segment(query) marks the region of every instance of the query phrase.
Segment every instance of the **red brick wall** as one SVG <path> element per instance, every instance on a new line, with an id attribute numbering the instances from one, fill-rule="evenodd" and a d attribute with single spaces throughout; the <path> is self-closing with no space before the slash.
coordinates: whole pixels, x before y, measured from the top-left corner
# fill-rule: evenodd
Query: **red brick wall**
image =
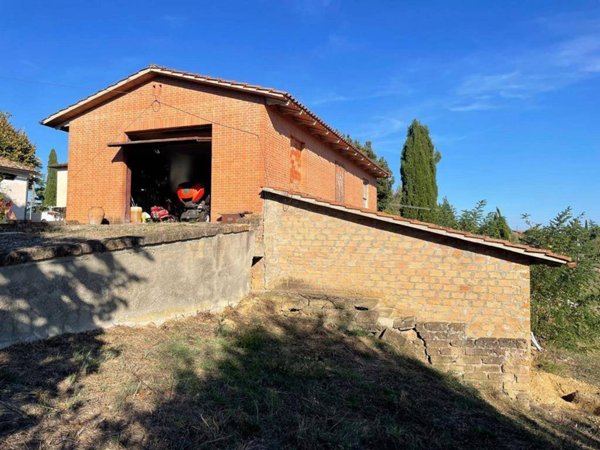
<path id="1" fill-rule="evenodd" d="M 377 206 L 376 197 L 376 178 L 368 173 L 351 161 L 343 158 L 341 154 L 330 147 L 285 116 L 277 113 L 275 109 L 269 107 L 265 133 L 265 144 L 266 152 L 269 156 L 267 162 L 267 186 L 278 187 L 294 190 L 298 187 L 290 183 L 289 168 L 289 154 L 290 138 L 292 137 L 304 143 L 302 166 L 304 179 L 301 184 L 302 192 L 307 193 L 313 196 L 335 201 L 335 162 L 340 161 L 346 170 L 345 183 L 345 204 L 356 207 L 363 207 L 363 179 L 367 179 L 370 185 L 369 208 L 375 210 Z"/>
<path id="2" fill-rule="evenodd" d="M 127 221 L 128 201 L 128 171 L 120 149 L 107 147 L 108 142 L 127 140 L 126 132 L 164 128 L 212 124 L 212 216 L 215 220 L 223 213 L 249 210 L 260 214 L 263 208 L 259 190 L 264 186 L 290 187 L 290 137 L 294 136 L 306 145 L 302 153 L 302 182 L 295 185 L 305 192 L 331 200 L 335 200 L 334 163 L 342 157 L 303 129 L 290 122 L 266 105 L 262 97 L 165 78 L 157 78 L 124 95 L 94 109 L 71 121 L 69 133 L 69 178 L 67 202 L 67 219 L 87 223 L 89 207 L 98 206 L 104 208 L 108 220 L 112 223 Z M 369 206 L 376 209 L 375 179 L 349 161 L 344 162 L 348 172 L 346 176 L 346 203 L 362 207 L 362 179 L 366 178 L 372 185 Z M 154 103 L 154 94 L 158 94 L 161 104 Z M 153 88 L 161 83 L 162 89 Z"/>
<path id="3" fill-rule="evenodd" d="M 118 160 L 119 149 L 107 147 L 107 142 L 127 140 L 126 132 L 174 127 L 212 124 L 212 207 L 215 214 L 244 210 L 260 211 L 262 206 L 259 194 L 264 177 L 258 132 L 264 119 L 264 106 L 260 98 L 242 93 L 229 94 L 225 91 L 164 78 L 155 80 L 141 86 L 133 91 L 99 107 L 72 121 L 70 127 L 69 164 L 70 173 L 67 212 L 67 220 L 87 221 L 87 212 L 90 206 L 102 206 L 112 224 L 126 220 L 127 191 L 126 164 Z M 162 84 L 160 95 L 161 104 L 154 104 L 153 85 Z"/>
<path id="4" fill-rule="evenodd" d="M 267 289 L 282 288 L 304 288 L 379 298 L 390 318 L 416 315 L 419 322 L 465 323 L 467 336 L 524 339 L 528 342 L 530 330 L 529 307 L 529 267 L 526 262 L 502 251 L 448 239 L 367 218 L 360 218 L 330 209 L 304 203 L 267 194 L 264 211 L 264 237 L 265 255 L 263 271 Z"/>

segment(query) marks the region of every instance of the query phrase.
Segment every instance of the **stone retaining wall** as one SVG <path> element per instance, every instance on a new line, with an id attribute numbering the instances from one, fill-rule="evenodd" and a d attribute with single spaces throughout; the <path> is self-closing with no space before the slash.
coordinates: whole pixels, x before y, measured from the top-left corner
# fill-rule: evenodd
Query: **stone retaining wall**
<path id="1" fill-rule="evenodd" d="M 289 318 L 307 316 L 318 317 L 325 326 L 343 327 L 353 330 L 360 329 L 368 332 L 418 360 L 439 370 L 452 373 L 460 379 L 479 388 L 486 388 L 505 393 L 512 398 L 526 401 L 529 382 L 529 346 L 525 339 L 497 338 L 477 338 L 467 337 L 465 323 L 431 322 L 418 322 L 414 316 L 391 319 L 381 315 L 377 301 L 369 298 L 358 298 L 334 296 L 315 292 L 305 292 L 275 291 L 269 296 L 273 301 L 279 302 L 281 312 Z"/>
<path id="2" fill-rule="evenodd" d="M 470 338 L 465 336 L 465 323 L 425 322 L 414 324 L 411 328 L 387 329 L 383 332 L 382 338 L 392 343 L 410 348 L 411 353 L 418 359 L 443 371 L 454 373 L 460 378 L 478 387 L 491 388 L 505 393 L 511 397 L 520 400 L 526 399 L 529 382 L 529 343 L 523 339 L 497 338 Z"/>

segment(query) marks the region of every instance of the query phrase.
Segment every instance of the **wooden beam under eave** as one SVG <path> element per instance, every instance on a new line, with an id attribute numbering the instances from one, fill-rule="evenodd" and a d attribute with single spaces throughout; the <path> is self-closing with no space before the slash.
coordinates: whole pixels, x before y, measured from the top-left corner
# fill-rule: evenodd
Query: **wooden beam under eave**
<path id="1" fill-rule="evenodd" d="M 297 117 L 298 115 L 298 110 L 291 108 L 283 107 L 279 107 L 279 112 L 284 115 L 287 116 Z"/>
<path id="2" fill-rule="evenodd" d="M 271 98 L 267 98 L 265 103 L 269 106 L 288 107 L 292 103 L 288 100 L 280 100 Z"/>
<path id="3" fill-rule="evenodd" d="M 324 138 L 329 135 L 330 132 L 326 130 L 321 129 L 317 127 L 314 127 L 309 130 L 309 131 L 311 134 L 319 138 Z"/>
<path id="4" fill-rule="evenodd" d="M 316 126 L 317 122 L 317 121 L 309 117 L 305 116 L 302 116 L 296 115 L 294 116 L 296 120 L 303 123 L 313 125 L 311 126 Z"/>

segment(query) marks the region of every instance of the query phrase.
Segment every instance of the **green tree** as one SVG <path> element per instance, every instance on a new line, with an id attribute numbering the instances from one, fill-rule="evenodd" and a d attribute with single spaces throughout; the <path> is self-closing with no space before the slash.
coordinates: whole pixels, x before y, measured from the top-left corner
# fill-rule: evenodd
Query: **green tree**
<path id="1" fill-rule="evenodd" d="M 57 155 L 55 149 L 51 149 L 48 160 L 47 171 L 48 169 L 43 202 L 44 205 L 49 206 L 56 206 L 57 184 L 57 173 L 56 169 L 51 167 L 58 163 L 57 159 Z"/>
<path id="2" fill-rule="evenodd" d="M 379 178 L 377 181 L 377 203 L 379 211 L 384 211 L 388 213 L 395 213 L 391 208 L 391 203 L 393 199 L 393 190 L 394 178 L 389 167 L 387 160 L 382 155 L 376 160 L 378 165 L 390 173 L 389 177 L 385 178 Z"/>
<path id="3" fill-rule="evenodd" d="M 377 209 L 380 211 L 393 212 L 389 210 L 393 195 L 393 190 L 394 178 L 391 174 L 388 178 L 379 178 L 377 181 Z M 365 141 L 363 144 L 361 141 L 354 139 L 349 135 L 345 135 L 346 140 L 352 144 L 363 153 L 384 169 L 390 172 L 388 163 L 383 156 L 378 157 L 375 151 L 373 150 L 371 141 Z"/>
<path id="4" fill-rule="evenodd" d="M 512 232 L 508 224 L 506 219 L 502 214 L 499 208 L 496 208 L 496 211 L 488 214 L 479 228 L 479 234 L 483 234 L 495 238 L 507 240 L 512 240 Z"/>
<path id="5" fill-rule="evenodd" d="M 485 200 L 479 200 L 476 204 L 472 209 L 463 210 L 458 218 L 457 225 L 460 230 L 475 234 L 479 233 L 484 219 L 484 213 L 485 207 L 487 203 Z"/>
<path id="6" fill-rule="evenodd" d="M 11 114 L 4 112 L 0 112 L 0 155 L 13 161 L 26 164 L 35 168 L 39 168 L 41 164 L 35 153 L 35 147 L 30 141 L 24 130 L 17 130 L 10 121 Z"/>
<path id="7" fill-rule="evenodd" d="M 598 237 L 600 233 L 600 227 L 594 224 L 585 225 L 580 217 L 574 217 L 570 207 L 561 212 L 547 225 L 532 224 L 527 216 L 523 216 L 529 226 L 521 238 L 521 242 L 535 247 L 549 249 L 557 253 L 571 256 L 578 263 L 574 269 L 566 266 L 552 267 L 544 265 L 535 265 L 531 267 L 531 288 L 532 330 L 540 337 L 557 346 L 582 349 L 600 347 L 600 247 Z"/>
<path id="8" fill-rule="evenodd" d="M 401 213 L 405 217 L 428 221 L 434 220 L 438 193 L 436 174 L 436 167 L 441 158 L 441 154 L 436 150 L 430 137 L 428 128 L 415 119 L 409 127 L 406 140 L 402 150 L 401 163 L 402 204 Z"/>
<path id="9" fill-rule="evenodd" d="M 446 197 L 444 197 L 442 203 L 439 204 L 435 210 L 435 216 L 433 222 L 439 225 L 450 228 L 457 228 L 458 224 L 456 214 L 456 210 L 450 203 Z"/>

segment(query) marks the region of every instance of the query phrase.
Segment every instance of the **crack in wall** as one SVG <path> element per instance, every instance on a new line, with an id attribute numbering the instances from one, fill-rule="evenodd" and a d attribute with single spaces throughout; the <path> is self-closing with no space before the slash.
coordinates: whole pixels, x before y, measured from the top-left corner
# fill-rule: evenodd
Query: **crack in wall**
<path id="1" fill-rule="evenodd" d="M 423 344 L 423 349 L 427 360 L 430 365 L 432 364 L 431 355 L 429 354 L 426 341 L 416 327 L 415 326 L 414 332 L 416 336 Z"/>

